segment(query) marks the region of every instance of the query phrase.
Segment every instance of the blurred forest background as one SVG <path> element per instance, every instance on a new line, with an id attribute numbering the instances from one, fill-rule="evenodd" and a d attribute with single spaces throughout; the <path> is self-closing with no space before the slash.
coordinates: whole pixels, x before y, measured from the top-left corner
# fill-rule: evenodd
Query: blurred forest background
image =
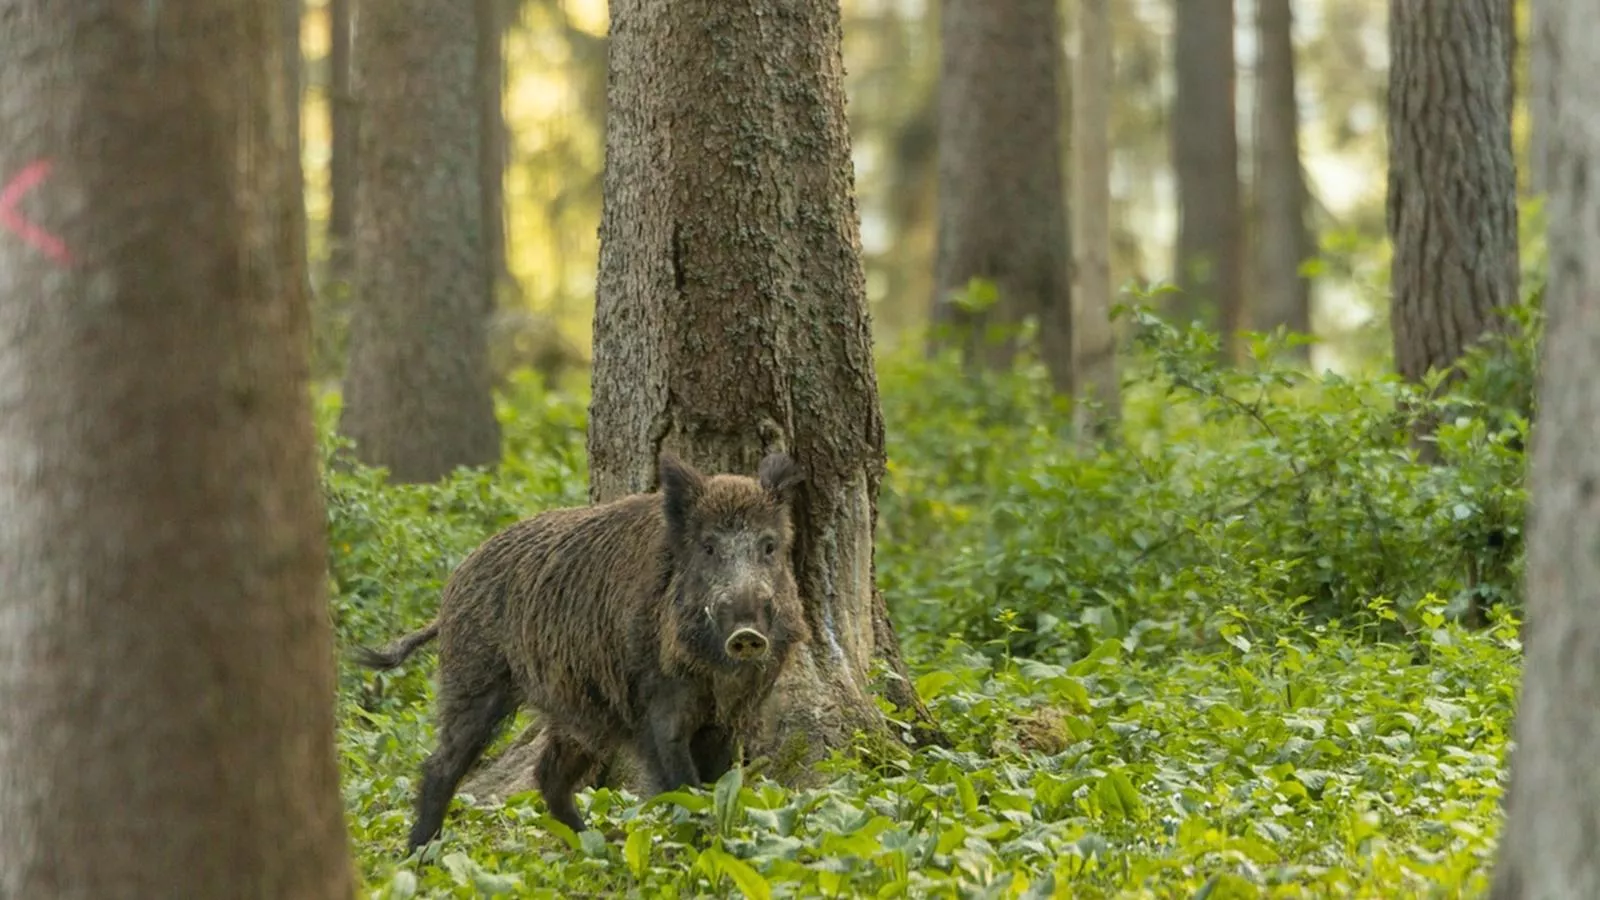
<path id="1" fill-rule="evenodd" d="M 584 374 L 588 357 L 597 261 L 604 140 L 607 12 L 605 0 L 496 0 L 505 33 L 504 211 L 506 260 L 492 340 L 496 372 L 530 363 L 547 375 Z M 1310 276 L 1314 367 L 1354 373 L 1385 365 L 1390 355 L 1385 190 L 1385 99 L 1388 59 L 1386 5 L 1357 0 L 1304 0 L 1293 5 L 1293 59 L 1308 226 L 1318 252 L 1303 271 Z M 922 0 L 843 0 L 846 77 L 867 285 L 878 347 L 888 349 L 925 328 L 932 305 L 937 202 L 938 4 Z M 1170 281 L 1179 197 L 1171 158 L 1176 48 L 1184 39 L 1169 2 L 1139 0 L 1111 5 L 1115 52 L 1110 106 L 1112 286 Z M 303 127 L 311 250 L 317 298 L 318 376 L 337 379 L 349 310 L 328 261 L 334 136 L 328 112 L 339 96 L 330 55 L 340 0 L 308 5 L 303 22 L 306 86 Z M 1259 282 L 1255 194 L 1264 187 L 1256 172 L 1262 109 L 1257 101 L 1263 55 L 1255 0 L 1239 0 L 1234 14 L 1237 159 L 1244 208 L 1245 328 L 1263 327 L 1250 313 L 1251 287 Z M 1519 176 L 1526 179 L 1527 112 L 1519 103 L 1513 121 Z M 1066 53 L 1075 53 L 1074 14 L 1064 15 Z M 1063 121 L 1070 121 L 1071 75 L 1061 96 Z M 1071 178 L 1069 135 L 1062 165 Z M 1518 56 L 1518 96 L 1527 66 Z"/>

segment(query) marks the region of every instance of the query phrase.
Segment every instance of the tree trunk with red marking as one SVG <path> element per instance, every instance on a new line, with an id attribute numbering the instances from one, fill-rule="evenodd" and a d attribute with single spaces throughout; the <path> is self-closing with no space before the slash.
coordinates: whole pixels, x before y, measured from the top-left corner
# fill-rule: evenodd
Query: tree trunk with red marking
<path id="1" fill-rule="evenodd" d="M 93 900 L 116 897 L 349 898 L 354 892 L 334 750 L 334 656 L 325 595 L 325 541 L 308 386 L 308 307 L 296 191 L 283 0 L 139 5 L 16 0 L 0 16 L 0 184 L 34 160 L 50 160 L 49 175 L 22 198 L 21 214 L 66 240 L 71 261 L 57 259 L 0 227 L 0 711 L 0 897 Z"/>

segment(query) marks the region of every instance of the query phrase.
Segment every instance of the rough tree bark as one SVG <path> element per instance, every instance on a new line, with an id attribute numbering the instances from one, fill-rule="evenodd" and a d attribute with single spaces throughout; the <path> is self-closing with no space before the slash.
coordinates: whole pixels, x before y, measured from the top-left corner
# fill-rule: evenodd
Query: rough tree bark
<path id="1" fill-rule="evenodd" d="M 795 569 L 816 641 L 799 655 L 776 690 L 767 729 L 744 737 L 748 757 L 768 756 L 778 776 L 803 781 L 803 763 L 850 741 L 853 729 L 879 730 L 885 723 L 867 695 L 874 662 L 888 664 L 887 698 L 925 723 L 926 714 L 910 685 L 884 600 L 873 585 L 873 531 L 884 452 L 844 111 L 839 7 L 833 0 L 613 0 L 605 184 L 589 442 L 592 500 L 601 501 L 656 487 L 657 455 L 668 448 L 704 470 L 753 472 L 764 453 L 783 449 L 794 456 L 809 479 L 797 499 Z M 540 741 L 531 730 L 464 789 L 481 795 L 520 790 Z"/>
<path id="2" fill-rule="evenodd" d="M 1038 319 L 1041 354 L 1058 392 L 1072 393 L 1070 248 L 1065 204 L 1061 110 L 1062 44 L 1056 0 L 944 0 L 940 10 L 941 50 L 937 132 L 939 197 L 933 321 L 951 328 L 968 362 L 995 368 L 1009 366 L 1016 342 L 985 340 L 990 325 L 1013 326 L 1030 314 Z M 979 314 L 964 312 L 949 300 L 975 276 L 995 283 L 1000 299 L 996 307 Z"/>
<path id="3" fill-rule="evenodd" d="M 1177 89 L 1170 118 L 1173 163 L 1177 182 L 1179 214 L 1173 282 L 1182 292 L 1176 296 L 1175 316 L 1183 323 L 1201 319 L 1220 328 L 1223 359 L 1234 359 L 1235 333 L 1243 322 L 1244 225 L 1241 208 L 1235 90 L 1236 78 L 1233 0 L 1175 0 L 1174 66 Z"/>
<path id="4" fill-rule="evenodd" d="M 1451 366 L 1470 344 L 1501 323 L 1495 311 L 1517 299 L 1518 267 L 1516 187 L 1509 117 L 1505 109 L 1507 69 L 1504 0 L 1392 0 L 1390 8 L 1391 65 L 1388 104 L 1389 166 L 1387 220 L 1394 251 L 1391 273 L 1393 343 L 1396 369 L 1407 380 L 1420 381 L 1430 369 Z"/>
<path id="5" fill-rule="evenodd" d="M 1600 857 L 1593 852 L 1600 829 L 1600 770 L 1593 763 L 1600 732 L 1600 610 L 1593 589 L 1600 580 L 1600 458 L 1594 451 L 1600 419 L 1600 384 L 1594 377 L 1595 360 L 1600 359 L 1600 265 L 1594 250 L 1600 243 L 1600 20 L 1583 5 L 1543 0 L 1534 10 L 1543 25 L 1531 51 L 1544 57 L 1553 80 L 1562 86 L 1561 106 L 1548 126 L 1550 141 L 1548 244 L 1550 268 L 1543 306 L 1548 316 L 1539 385 L 1539 416 L 1533 432 L 1528 541 L 1524 675 L 1516 719 L 1507 814 L 1490 895 L 1493 900 L 1530 900 L 1600 896 Z"/>
<path id="6" fill-rule="evenodd" d="M 1088 403 L 1076 406 L 1078 431 L 1085 435 L 1105 435 L 1120 418 L 1120 385 L 1110 311 L 1112 307 L 1109 132 L 1111 87 L 1113 82 L 1112 29 L 1109 0 L 1081 0 L 1078 7 L 1076 67 L 1073 88 L 1073 210 L 1075 217 L 1072 230 L 1076 280 L 1072 294 L 1075 310 L 1072 327 L 1074 343 L 1073 361 L 1077 369 L 1076 382 L 1087 398 L 1099 404 L 1098 412 L 1091 415 Z"/>
<path id="7" fill-rule="evenodd" d="M 0 897 L 99 900 L 110 897 L 353 897 L 334 747 L 334 655 L 324 593 L 324 535 L 308 389 L 308 307 L 291 179 L 282 0 L 144 5 L 15 0 L 0 15 L 0 351 L 0 754 Z"/>
<path id="8" fill-rule="evenodd" d="M 1301 161 L 1291 5 L 1289 0 L 1257 0 L 1257 30 L 1260 52 L 1257 77 L 1255 187 L 1257 233 L 1256 254 L 1257 282 L 1252 319 L 1256 330 L 1269 331 L 1282 327 L 1294 333 L 1311 334 L 1311 284 L 1299 271 L 1315 250 L 1306 216 L 1308 193 Z M 1303 361 L 1309 358 L 1308 347 L 1295 347 L 1292 355 Z"/>
<path id="9" fill-rule="evenodd" d="M 357 138 L 357 110 L 352 80 L 353 70 L 352 59 L 354 0 L 328 0 L 330 38 L 328 82 L 329 86 L 328 109 L 330 135 L 329 180 L 329 214 L 327 224 L 327 237 L 330 281 L 344 281 L 350 278 L 354 236 Z"/>
<path id="10" fill-rule="evenodd" d="M 341 431 L 357 442 L 356 458 L 388 468 L 394 481 L 436 481 L 458 466 L 493 465 L 499 459 L 500 433 L 492 403 L 487 330 L 493 308 L 484 244 L 484 208 L 480 186 L 481 101 L 478 86 L 479 31 L 473 6 L 412 0 L 387 0 L 362 7 L 355 45 L 361 94 L 360 175 L 356 201 L 356 281 Z"/>

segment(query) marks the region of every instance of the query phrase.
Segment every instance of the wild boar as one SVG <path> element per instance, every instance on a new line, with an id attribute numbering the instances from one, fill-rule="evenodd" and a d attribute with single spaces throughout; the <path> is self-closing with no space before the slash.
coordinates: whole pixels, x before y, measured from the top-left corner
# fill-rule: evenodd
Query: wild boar
<path id="1" fill-rule="evenodd" d="M 553 817 L 579 832 L 587 827 L 573 800 L 576 789 L 617 752 L 633 753 L 655 792 L 714 781 L 732 765 L 736 736 L 752 725 L 794 648 L 811 639 L 792 567 L 792 501 L 803 476 L 792 458 L 777 452 L 762 459 L 756 478 L 732 474 L 704 475 L 669 453 L 659 457 L 660 490 L 588 507 L 551 510 L 515 524 L 487 540 L 455 569 L 444 589 L 435 621 L 379 650 L 358 650 L 359 662 L 376 669 L 392 669 L 436 636 L 440 641 L 436 708 L 438 744 L 424 765 L 408 850 L 424 845 L 438 834 L 455 789 L 507 719 L 523 704 L 538 712 L 550 738 L 534 769 L 536 783 Z"/>

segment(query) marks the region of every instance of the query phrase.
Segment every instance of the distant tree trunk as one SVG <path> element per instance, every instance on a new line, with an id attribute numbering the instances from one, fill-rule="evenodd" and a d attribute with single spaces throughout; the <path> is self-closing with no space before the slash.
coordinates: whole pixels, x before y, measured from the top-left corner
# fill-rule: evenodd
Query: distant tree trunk
<path id="1" fill-rule="evenodd" d="M 0 20 L 0 429 L 0 874 L 0 897 L 88 900 L 116 897 L 350 898 L 354 892 L 334 749 L 334 655 L 324 593 L 324 535 L 308 389 L 308 312 L 293 179 L 282 0 L 141 6 L 15 0 Z"/>
<path id="2" fill-rule="evenodd" d="M 1086 397 L 1101 405 L 1097 414 L 1090 416 L 1087 405 L 1078 405 L 1078 430 L 1085 435 L 1103 435 L 1120 417 L 1120 386 L 1110 311 L 1112 307 L 1109 134 L 1111 85 L 1113 80 L 1112 37 L 1109 0 L 1081 0 L 1078 7 L 1076 68 L 1073 89 L 1074 212 L 1073 245 L 1077 280 L 1073 292 L 1076 310 L 1072 327 L 1077 382 Z"/>
<path id="3" fill-rule="evenodd" d="M 770 756 L 777 776 L 803 782 L 805 763 L 849 742 L 854 728 L 881 730 L 885 723 L 867 695 L 872 666 L 880 660 L 901 678 L 888 681 L 887 698 L 926 723 L 926 714 L 910 685 L 884 600 L 873 585 L 873 532 L 884 453 L 845 118 L 839 6 L 831 0 L 613 0 L 605 178 L 589 442 L 592 500 L 603 501 L 655 487 L 659 452 L 668 448 L 704 470 L 753 473 L 763 454 L 780 449 L 792 454 L 808 478 L 797 500 L 795 566 L 815 642 L 798 655 L 775 691 L 766 730 L 743 736 L 748 756 Z M 467 787 L 487 785 L 496 793 L 527 786 L 528 761 L 541 744 L 531 731 Z"/>
<path id="4" fill-rule="evenodd" d="M 1391 314 L 1396 368 L 1405 379 L 1419 382 L 1429 370 L 1454 364 L 1467 346 L 1500 323 L 1494 311 L 1516 299 L 1518 276 L 1516 185 L 1506 101 L 1505 0 L 1391 0 L 1390 41 L 1388 229 L 1393 245 Z"/>
<path id="5" fill-rule="evenodd" d="M 363 6 L 355 46 L 361 94 L 361 179 L 357 195 L 356 292 L 350 329 L 350 351 L 341 431 L 357 441 L 356 456 L 365 462 L 388 467 L 396 482 L 433 481 L 459 466 L 490 465 L 498 461 L 500 440 L 490 389 L 487 332 L 491 312 L 480 174 L 482 125 L 477 18 L 471 5 L 388 0 Z"/>
<path id="6" fill-rule="evenodd" d="M 1534 2 L 1529 9 L 1530 33 L 1528 56 L 1528 80 L 1527 103 L 1529 112 L 1528 187 L 1535 195 L 1548 194 L 1550 183 L 1550 132 L 1554 124 L 1558 93 L 1552 74 L 1555 63 L 1549 56 L 1549 49 L 1558 36 L 1552 33 L 1560 14 L 1551 12 L 1548 3 Z"/>
<path id="7" fill-rule="evenodd" d="M 1257 0 L 1257 28 L 1260 51 L 1257 85 L 1256 157 L 1257 287 L 1254 295 L 1254 329 L 1268 332 L 1279 327 L 1307 335 L 1312 330 L 1310 283 L 1299 271 L 1315 250 L 1307 225 L 1306 208 L 1308 195 L 1300 156 L 1299 126 L 1290 0 Z M 1310 357 L 1306 347 L 1298 347 L 1293 355 L 1304 361 Z"/>
<path id="8" fill-rule="evenodd" d="M 303 0 L 278 0 L 284 38 L 282 45 L 283 78 L 291 152 L 284 156 L 289 169 L 287 175 L 292 211 L 300 221 L 295 227 L 298 242 L 295 251 L 300 261 L 295 265 L 298 272 L 307 277 L 306 290 L 309 291 L 307 251 L 305 188 L 302 155 L 303 135 L 302 120 L 304 69 L 301 41 Z"/>
<path id="9" fill-rule="evenodd" d="M 1517 0 L 1502 0 L 1502 8 L 1505 24 L 1505 60 L 1506 68 L 1505 103 L 1504 108 L 1508 124 L 1514 123 L 1514 113 L 1517 95 L 1517 75 L 1518 59 Z"/>
<path id="10" fill-rule="evenodd" d="M 1042 355 L 1058 392 L 1072 391 L 1070 259 L 1062 170 L 1061 97 L 1062 44 L 1056 0 L 944 0 L 941 9 L 941 59 L 938 135 L 939 204 L 934 321 L 954 327 L 969 361 L 1000 369 L 1010 364 L 1015 341 L 985 341 L 985 332 L 991 325 L 1014 325 L 1029 314 L 1038 318 Z M 999 306 L 976 316 L 964 313 L 948 301 L 975 276 L 993 282 L 999 290 Z"/>
<path id="11" fill-rule="evenodd" d="M 504 199 L 504 180 L 506 165 L 508 136 L 504 117 L 503 98 L 505 79 L 503 40 L 508 21 L 507 0 L 475 0 L 479 40 L 478 63 L 478 87 L 482 109 L 482 126 L 480 174 L 484 229 L 484 246 L 492 313 L 502 285 L 509 285 L 511 278 L 507 257 Z"/>
<path id="12" fill-rule="evenodd" d="M 1244 237 L 1236 128 L 1234 15 L 1233 0 L 1175 0 L 1174 64 L 1177 89 L 1170 117 L 1173 161 L 1177 181 L 1179 220 L 1174 262 L 1174 284 L 1181 289 L 1174 316 L 1184 323 L 1201 319 L 1220 327 L 1224 359 L 1234 359 L 1235 333 L 1244 321 L 1243 271 Z"/>
<path id="13" fill-rule="evenodd" d="M 1600 733 L 1600 605 L 1594 601 L 1594 587 L 1600 580 L 1600 490 L 1600 457 L 1593 451 L 1600 436 L 1600 385 L 1593 374 L 1600 351 L 1600 262 L 1594 253 L 1600 245 L 1600 49 L 1600 20 L 1586 6 L 1545 0 L 1534 7 L 1541 26 L 1532 52 L 1546 57 L 1553 82 L 1562 85 L 1561 109 L 1549 126 L 1549 277 L 1544 299 L 1547 318 L 1539 390 L 1539 416 L 1533 432 L 1530 471 L 1524 675 L 1516 717 L 1508 806 L 1490 896 L 1495 900 L 1600 896 L 1600 858 L 1595 855 L 1595 836 L 1600 833 L 1600 769 L 1593 765 L 1596 736 Z"/>
<path id="14" fill-rule="evenodd" d="M 357 124 L 358 117 L 352 80 L 353 0 L 327 0 L 330 32 L 328 113 L 330 130 L 328 246 L 331 281 L 344 281 L 350 278 L 354 235 L 356 182 Z"/>

